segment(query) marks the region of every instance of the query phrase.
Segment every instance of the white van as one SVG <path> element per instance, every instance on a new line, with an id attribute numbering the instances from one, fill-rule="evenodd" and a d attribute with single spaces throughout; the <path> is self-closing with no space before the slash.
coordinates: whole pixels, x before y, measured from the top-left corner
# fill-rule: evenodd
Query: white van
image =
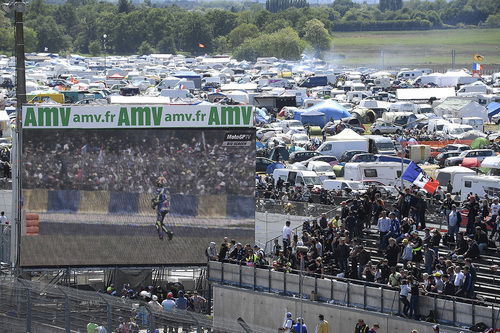
<path id="1" fill-rule="evenodd" d="M 482 132 L 484 132 L 484 121 L 482 118 L 478 117 L 465 117 L 461 119 L 461 124 L 468 125 L 472 127 L 475 130 Z"/>
<path id="2" fill-rule="evenodd" d="M 500 196 L 500 177 L 496 176 L 466 176 L 461 179 L 463 180 L 459 189 L 454 189 L 455 192 L 460 192 L 461 196 L 461 200 L 466 200 L 469 193 L 473 193 L 478 195 L 481 199 L 486 194 L 491 198 L 495 197 Z"/>
<path id="3" fill-rule="evenodd" d="M 322 187 L 322 182 L 318 176 L 314 171 L 297 170 L 291 169 L 275 169 L 273 172 L 273 179 L 276 186 L 278 179 L 282 179 L 286 182 L 290 183 L 291 186 L 296 186 L 300 187 L 309 186 L 320 188 Z"/>
<path id="4" fill-rule="evenodd" d="M 322 161 L 312 161 L 308 163 L 307 168 L 310 171 L 315 171 L 318 176 L 323 183 L 324 180 L 331 179 L 336 179 L 336 177 L 335 173 L 332 168 L 332 167 L 329 163 Z"/>
<path id="5" fill-rule="evenodd" d="M 323 155 L 334 156 L 338 158 L 347 150 L 354 150 L 368 152 L 368 140 L 364 138 L 360 140 L 347 140 L 343 141 L 328 140 L 324 142 L 320 145 L 316 151 Z"/>
<path id="6" fill-rule="evenodd" d="M 472 126 L 459 124 L 449 123 L 445 125 L 444 125 L 442 134 L 444 138 L 451 139 L 458 139 L 465 133 L 469 131 L 473 130 Z"/>
<path id="7" fill-rule="evenodd" d="M 404 102 L 398 102 L 391 104 L 391 105 L 389 109 L 390 112 L 410 112 L 415 114 L 419 112 L 419 108 L 416 104 Z"/>
<path id="8" fill-rule="evenodd" d="M 344 167 L 344 180 L 363 181 L 374 181 L 379 182 L 384 185 L 395 185 L 400 183 L 400 179 L 402 172 L 408 165 L 404 164 L 402 169 L 401 163 L 393 162 L 363 162 L 359 163 L 346 163 Z"/>
<path id="9" fill-rule="evenodd" d="M 356 193 L 367 190 L 365 186 L 362 182 L 358 181 L 352 181 L 337 179 L 329 179 L 323 181 L 323 188 L 326 190 L 350 190 L 355 193 Z"/>
<path id="10" fill-rule="evenodd" d="M 456 95 L 462 97 L 467 97 L 474 96 L 482 94 L 492 94 L 493 90 L 489 87 L 487 85 L 481 84 L 473 84 L 471 85 L 467 85 L 462 87 L 458 90 Z"/>
<path id="11" fill-rule="evenodd" d="M 401 71 L 397 74 L 397 78 L 400 79 L 408 80 L 410 79 L 414 79 L 425 74 L 426 73 L 422 70 L 404 70 L 406 71 Z"/>

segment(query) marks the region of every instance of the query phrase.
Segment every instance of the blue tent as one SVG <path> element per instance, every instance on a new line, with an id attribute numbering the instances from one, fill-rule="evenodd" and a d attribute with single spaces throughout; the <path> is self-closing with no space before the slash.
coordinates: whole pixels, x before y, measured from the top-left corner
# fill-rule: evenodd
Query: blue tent
<path id="1" fill-rule="evenodd" d="M 260 149 L 265 147 L 264 144 L 258 141 L 256 141 L 256 149 Z"/>
<path id="2" fill-rule="evenodd" d="M 314 110 L 310 110 L 312 111 L 307 111 L 301 114 L 301 121 L 304 125 L 308 124 L 314 126 L 318 126 L 323 127 L 326 123 L 326 121 L 325 114 L 321 112 Z"/>
<path id="3" fill-rule="evenodd" d="M 281 163 L 277 162 L 269 165 L 268 166 L 266 170 L 266 173 L 269 174 L 273 174 L 273 171 L 276 169 L 283 169 L 286 167 Z"/>
<path id="4" fill-rule="evenodd" d="M 490 118 L 499 113 L 500 113 L 500 103 L 496 102 L 491 102 L 493 103 L 488 104 L 487 108 L 488 112 L 488 117 Z"/>
<path id="5" fill-rule="evenodd" d="M 330 99 L 323 101 L 308 108 L 306 111 L 315 111 L 323 113 L 325 116 L 326 121 L 328 121 L 332 118 L 335 120 L 337 120 L 351 116 L 349 112 L 340 104 Z"/>
<path id="6" fill-rule="evenodd" d="M 294 110 L 294 118 L 292 119 L 297 120 L 301 121 L 299 120 L 301 120 L 301 115 L 306 111 L 304 110 L 300 110 L 296 109 L 298 110 Z"/>

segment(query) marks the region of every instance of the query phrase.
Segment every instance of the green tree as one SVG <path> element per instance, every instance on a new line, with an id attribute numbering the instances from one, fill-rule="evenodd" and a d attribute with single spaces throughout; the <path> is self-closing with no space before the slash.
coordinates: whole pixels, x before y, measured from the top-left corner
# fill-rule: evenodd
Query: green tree
<path id="1" fill-rule="evenodd" d="M 340 13 L 341 16 L 344 16 L 346 12 L 353 8 L 359 7 L 359 5 L 355 3 L 351 0 L 334 0 L 332 8 L 336 11 Z M 385 0 L 380 0 L 380 2 L 384 1 Z"/>
<path id="2" fill-rule="evenodd" d="M 486 21 L 485 20 L 485 25 L 491 27 L 500 27 L 500 13 L 497 14 L 491 15 L 488 16 L 488 17 Z"/>
<path id="3" fill-rule="evenodd" d="M 253 24 L 241 24 L 232 30 L 229 34 L 229 40 L 230 44 L 234 47 L 236 47 L 242 44 L 246 39 L 250 38 L 254 38 L 258 36 L 259 35 L 259 31 L 257 27 Z"/>
<path id="4" fill-rule="evenodd" d="M 332 42 L 332 38 L 322 22 L 316 19 L 305 22 L 304 33 L 303 39 L 308 42 L 312 46 L 315 51 L 316 57 L 319 57 L 321 52 L 330 49 Z"/>
<path id="5" fill-rule="evenodd" d="M 205 16 L 210 23 L 213 33 L 214 37 L 225 36 L 236 27 L 238 15 L 229 11 L 220 9 L 211 9 L 206 12 Z"/>
<path id="6" fill-rule="evenodd" d="M 155 53 L 155 51 L 151 44 L 149 42 L 145 41 L 143 41 L 138 48 L 137 51 L 139 55 L 149 55 Z"/>
<path id="7" fill-rule="evenodd" d="M 171 36 L 165 36 L 165 37 L 161 39 L 158 43 L 157 48 L 160 53 L 167 54 L 176 54 L 177 52 L 174 40 L 175 39 Z"/>
<path id="8" fill-rule="evenodd" d="M 134 7 L 130 0 L 119 0 L 118 3 L 118 12 L 121 13 L 127 13 L 131 12 L 134 8 Z"/>
<path id="9" fill-rule="evenodd" d="M 280 18 L 280 19 L 270 21 L 264 28 L 263 31 L 267 33 L 270 33 L 278 31 L 284 28 L 289 27 L 291 26 L 290 22 L 284 19 Z"/>
<path id="10" fill-rule="evenodd" d="M 102 51 L 101 44 L 98 40 L 94 40 L 90 42 L 88 46 L 89 53 L 93 56 L 97 56 L 102 53 L 100 52 Z"/>
<path id="11" fill-rule="evenodd" d="M 213 35 L 208 22 L 207 18 L 198 12 L 191 12 L 185 17 L 185 21 L 180 25 L 179 34 L 181 46 L 180 48 L 182 51 L 189 52 L 194 55 L 198 55 L 211 52 L 213 45 Z M 200 47 L 201 43 L 204 47 Z"/>

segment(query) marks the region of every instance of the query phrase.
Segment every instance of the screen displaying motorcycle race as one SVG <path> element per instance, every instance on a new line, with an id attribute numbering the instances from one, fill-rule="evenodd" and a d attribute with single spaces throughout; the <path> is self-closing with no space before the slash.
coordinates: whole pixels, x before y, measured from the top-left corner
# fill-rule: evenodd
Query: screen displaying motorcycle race
<path id="1" fill-rule="evenodd" d="M 244 107 L 226 110 L 222 107 L 197 107 L 185 110 L 184 118 L 170 124 L 164 122 L 166 118 L 180 112 L 159 107 L 104 107 L 103 111 L 92 107 L 92 115 L 85 124 L 75 121 L 90 109 L 86 106 L 67 108 L 40 107 L 24 108 L 22 171 L 23 201 L 23 219 L 21 243 L 21 265 L 25 267 L 147 266 L 201 264 L 206 262 L 205 251 L 211 241 L 222 242 L 225 237 L 243 242 L 253 243 L 255 204 L 254 199 L 255 139 L 251 121 L 246 122 Z M 187 115 L 199 120 L 203 117 L 205 122 L 191 127 Z M 87 122 L 96 121 L 98 115 L 103 118 L 93 126 Z M 155 109 L 150 118 L 146 111 Z M 109 119 L 110 124 L 102 126 Z"/>

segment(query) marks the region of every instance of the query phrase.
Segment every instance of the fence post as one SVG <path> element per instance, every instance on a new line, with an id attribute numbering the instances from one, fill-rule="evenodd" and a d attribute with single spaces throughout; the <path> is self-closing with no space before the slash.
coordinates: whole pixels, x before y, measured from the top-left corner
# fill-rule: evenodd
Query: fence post
<path id="1" fill-rule="evenodd" d="M 67 294 L 65 292 L 65 309 L 64 313 L 65 329 L 66 333 L 70 333 L 71 331 L 71 324 L 70 311 L 69 298 Z"/>
<path id="2" fill-rule="evenodd" d="M 239 286 L 241 289 L 242 285 L 242 266 L 240 262 L 239 264 Z"/>
<path id="3" fill-rule="evenodd" d="M 437 317 L 438 315 L 438 308 L 437 301 L 437 297 L 438 296 L 434 295 L 434 313 Z"/>
<path id="4" fill-rule="evenodd" d="M 221 262 L 221 285 L 224 285 L 224 262 Z"/>
<path id="5" fill-rule="evenodd" d="M 334 287 L 333 278 L 331 278 L 331 284 L 330 297 L 332 301 L 334 298 Z"/>
<path id="6" fill-rule="evenodd" d="M 286 270 L 284 271 L 283 280 L 284 295 L 286 295 L 287 291 L 286 280 Z"/>
<path id="7" fill-rule="evenodd" d="M 150 306 L 146 306 L 146 309 L 148 313 L 149 321 L 148 319 L 149 332 L 153 332 L 154 333 L 156 329 L 155 320 L 155 318 L 153 312 L 149 307 Z"/>
<path id="8" fill-rule="evenodd" d="M 495 310 L 494 305 L 491 306 L 492 312 L 491 311 L 492 316 L 491 320 L 492 324 L 491 322 L 491 327 L 494 328 L 495 326 Z"/>
<path id="9" fill-rule="evenodd" d="M 29 288 L 26 288 L 26 332 L 32 332 L 32 307 L 31 294 Z"/>
<path id="10" fill-rule="evenodd" d="M 268 288 L 269 286 L 268 290 L 270 294 L 271 291 L 271 287 L 272 273 L 272 271 L 270 265 L 268 268 Z"/>
<path id="11" fill-rule="evenodd" d="M 314 291 L 317 298 L 318 292 L 318 278 L 319 277 L 315 276 L 315 282 L 314 280 L 315 284 L 314 287 Z"/>
<path id="12" fill-rule="evenodd" d="M 255 292 L 256 288 L 257 277 L 256 277 L 257 275 L 256 266 L 254 263 L 253 269 L 254 267 L 253 274 L 253 289 Z"/>
<path id="13" fill-rule="evenodd" d="M 367 310 L 366 309 L 366 284 L 363 284 L 363 309 Z"/>
<path id="14" fill-rule="evenodd" d="M 350 306 L 350 281 L 347 281 L 346 299 L 347 306 Z"/>
<path id="15" fill-rule="evenodd" d="M 384 290 L 381 286 L 380 288 L 380 312 L 383 313 L 384 313 Z"/>
<path id="16" fill-rule="evenodd" d="M 452 304 L 453 312 L 452 310 L 453 316 L 453 326 L 456 326 L 456 303 L 454 297 L 452 300 Z"/>
<path id="17" fill-rule="evenodd" d="M 472 305 L 472 321 L 471 326 L 475 325 L 475 302 L 473 302 Z"/>

